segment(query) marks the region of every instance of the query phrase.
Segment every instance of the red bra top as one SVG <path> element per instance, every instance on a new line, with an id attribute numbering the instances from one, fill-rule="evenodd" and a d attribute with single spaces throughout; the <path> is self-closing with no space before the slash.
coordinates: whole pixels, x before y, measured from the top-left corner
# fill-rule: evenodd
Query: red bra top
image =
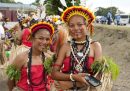
<path id="1" fill-rule="evenodd" d="M 69 56 L 65 58 L 63 62 L 62 72 L 64 73 L 68 73 L 71 67 L 70 66 L 70 60 L 71 60 L 70 56 Z M 86 63 L 86 66 L 88 73 L 92 74 L 91 67 L 91 66 L 94 61 L 94 57 L 88 57 L 88 59 Z"/>
<path id="2" fill-rule="evenodd" d="M 31 74 L 32 77 L 31 78 L 33 83 L 38 84 L 42 79 L 44 75 L 43 76 L 43 72 L 44 68 L 43 70 L 43 65 L 32 65 L 31 68 L 31 72 L 32 76 Z M 27 83 L 27 67 L 23 67 L 21 70 L 21 75 L 20 79 L 17 83 L 17 86 L 25 91 L 29 91 L 29 87 Z M 43 83 L 40 85 L 36 86 L 32 85 L 33 91 L 46 91 L 45 86 L 44 80 Z"/>

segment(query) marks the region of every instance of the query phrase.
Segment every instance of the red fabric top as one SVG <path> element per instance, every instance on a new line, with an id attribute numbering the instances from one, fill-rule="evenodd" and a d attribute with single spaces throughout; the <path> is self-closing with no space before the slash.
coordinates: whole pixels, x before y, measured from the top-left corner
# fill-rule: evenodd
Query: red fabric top
<path id="1" fill-rule="evenodd" d="M 32 65 L 31 68 L 31 72 L 32 76 L 31 74 L 32 82 L 36 84 L 37 84 L 42 80 L 43 76 L 42 74 L 44 69 L 43 70 L 43 65 Z M 24 90 L 25 91 L 30 91 L 28 90 L 27 77 L 27 67 L 23 67 L 21 71 L 21 75 L 20 79 L 17 83 L 17 86 Z M 43 83 L 41 85 L 35 86 L 32 85 L 33 89 L 33 91 L 46 91 L 45 86 L 44 80 Z"/>
<path id="2" fill-rule="evenodd" d="M 22 39 L 22 44 L 27 45 L 25 46 L 31 47 L 32 45 L 32 43 L 28 40 L 30 36 L 30 34 L 31 34 L 29 29 L 27 28 L 23 30 Z"/>
<path id="3" fill-rule="evenodd" d="M 63 65 L 62 72 L 66 73 L 69 72 L 70 68 L 71 68 L 70 65 L 70 59 L 71 61 L 70 56 L 69 56 L 65 58 L 63 62 Z M 94 61 L 94 57 L 88 57 L 88 59 L 86 63 L 86 67 L 88 72 L 91 74 L 92 74 L 91 67 L 91 66 Z"/>

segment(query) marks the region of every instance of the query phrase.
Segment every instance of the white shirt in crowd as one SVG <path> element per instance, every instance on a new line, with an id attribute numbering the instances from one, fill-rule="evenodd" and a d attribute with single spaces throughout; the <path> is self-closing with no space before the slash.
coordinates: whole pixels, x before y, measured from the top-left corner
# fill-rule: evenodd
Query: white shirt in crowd
<path id="1" fill-rule="evenodd" d="M 5 32 L 3 27 L 0 23 L 0 39 L 5 37 Z"/>

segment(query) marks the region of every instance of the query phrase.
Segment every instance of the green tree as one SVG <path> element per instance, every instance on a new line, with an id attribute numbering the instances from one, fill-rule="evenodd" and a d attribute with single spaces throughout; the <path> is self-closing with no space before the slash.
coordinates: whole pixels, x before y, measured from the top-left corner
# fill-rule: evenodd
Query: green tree
<path id="1" fill-rule="evenodd" d="M 98 16 L 105 16 L 107 13 L 106 9 L 101 7 L 99 7 L 97 12 L 95 12 L 95 15 Z"/>
<path id="2" fill-rule="evenodd" d="M 33 5 L 38 6 L 40 5 L 40 0 L 34 0 L 36 1 L 32 3 Z"/>
<path id="3" fill-rule="evenodd" d="M 115 15 L 118 9 L 119 8 L 114 7 L 110 7 L 106 9 L 108 10 L 106 11 L 110 11 L 112 14 L 114 20 L 115 16 Z"/>
<path id="4" fill-rule="evenodd" d="M 96 12 L 95 13 L 96 16 L 107 16 L 107 13 L 110 11 L 112 13 L 113 19 L 115 15 L 118 9 L 119 8 L 114 7 L 102 8 L 104 7 L 99 7 L 98 11 Z"/>
<path id="5" fill-rule="evenodd" d="M 60 0 L 45 0 L 44 3 L 45 6 L 46 4 L 46 14 L 49 15 L 60 15 L 61 13 L 58 8 L 58 7 L 63 9 L 64 10 L 67 8 L 61 4 Z M 67 7 L 73 6 L 72 5 L 72 0 L 65 0 Z M 80 2 L 80 0 L 73 0 L 76 2 L 73 4 L 79 6 Z"/>
<path id="6" fill-rule="evenodd" d="M 15 1 L 13 0 L 0 0 L 1 3 L 15 3 Z"/>

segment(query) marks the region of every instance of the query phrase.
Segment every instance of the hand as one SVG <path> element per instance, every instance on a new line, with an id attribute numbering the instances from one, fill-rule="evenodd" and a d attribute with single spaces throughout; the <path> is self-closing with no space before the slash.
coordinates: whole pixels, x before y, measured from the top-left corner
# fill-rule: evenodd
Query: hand
<path id="1" fill-rule="evenodd" d="M 73 87 L 73 83 L 70 81 L 54 81 L 54 85 L 58 91 L 62 89 L 63 90 L 68 89 L 72 87 Z"/>
<path id="2" fill-rule="evenodd" d="M 87 75 L 91 75 L 89 74 L 84 73 L 80 73 L 78 74 L 74 74 L 72 75 L 73 79 L 84 84 L 89 85 L 89 84 L 85 79 L 86 74 Z"/>
<path id="3" fill-rule="evenodd" d="M 55 55 L 55 53 L 54 53 L 49 50 L 46 50 L 48 51 L 44 53 L 44 54 L 46 58 L 50 58 L 54 56 L 52 55 Z"/>
<path id="4" fill-rule="evenodd" d="M 59 81 L 54 81 L 54 85 L 57 89 L 61 89 L 61 87 Z"/>

